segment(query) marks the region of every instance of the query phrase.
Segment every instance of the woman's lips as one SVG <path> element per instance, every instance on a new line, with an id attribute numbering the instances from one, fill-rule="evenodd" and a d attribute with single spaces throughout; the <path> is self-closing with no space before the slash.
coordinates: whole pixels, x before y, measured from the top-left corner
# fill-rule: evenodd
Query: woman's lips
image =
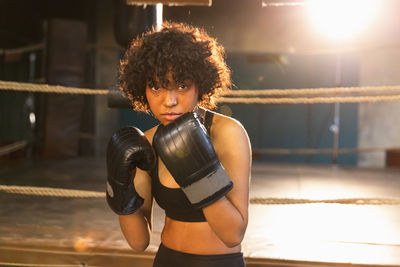
<path id="1" fill-rule="evenodd" d="M 163 116 L 166 120 L 171 121 L 172 121 L 176 119 L 182 115 L 180 114 L 170 113 L 172 114 L 162 114 L 162 118 Z"/>

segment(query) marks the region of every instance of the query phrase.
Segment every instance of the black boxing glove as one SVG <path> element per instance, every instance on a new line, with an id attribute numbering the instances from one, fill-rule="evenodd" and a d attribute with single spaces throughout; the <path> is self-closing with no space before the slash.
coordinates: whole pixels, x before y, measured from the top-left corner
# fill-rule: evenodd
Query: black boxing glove
<path id="1" fill-rule="evenodd" d="M 108 204 L 114 212 L 120 215 L 125 215 L 133 213 L 142 206 L 144 199 L 136 192 L 132 178 L 135 175 L 137 167 L 143 170 L 150 170 L 154 167 L 155 159 L 153 148 L 144 135 L 140 130 L 134 127 L 124 127 L 117 131 L 110 139 L 107 148 L 107 175 L 106 194 Z"/>
<path id="2" fill-rule="evenodd" d="M 217 156 L 206 130 L 195 113 L 190 112 L 184 114 L 166 126 L 160 125 L 155 134 L 153 140 L 153 145 L 156 151 L 175 180 L 179 185 L 193 206 L 199 208 L 204 207 L 216 201 L 222 197 L 233 188 L 233 184 L 226 173 Z"/>

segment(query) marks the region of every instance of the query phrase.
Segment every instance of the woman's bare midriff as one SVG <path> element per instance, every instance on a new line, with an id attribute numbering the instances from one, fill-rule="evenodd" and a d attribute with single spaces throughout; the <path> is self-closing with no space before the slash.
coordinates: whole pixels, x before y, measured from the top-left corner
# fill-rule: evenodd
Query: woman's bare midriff
<path id="1" fill-rule="evenodd" d="M 165 224 L 161 236 L 162 243 L 167 247 L 171 249 L 187 253 L 207 255 L 212 254 L 223 254 L 239 252 L 241 251 L 240 245 L 230 248 L 225 245 L 216 235 L 207 222 L 187 222 L 177 221 L 165 216 Z"/>

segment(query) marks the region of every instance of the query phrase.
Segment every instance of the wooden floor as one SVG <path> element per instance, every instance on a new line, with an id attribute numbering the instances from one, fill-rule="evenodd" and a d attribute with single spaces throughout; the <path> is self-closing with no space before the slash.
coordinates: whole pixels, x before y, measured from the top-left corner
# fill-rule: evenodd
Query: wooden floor
<path id="1" fill-rule="evenodd" d="M 243 244 L 243 251 L 247 266 L 400 266 L 400 169 L 372 169 L 323 165 L 312 165 L 272 164 L 255 162 L 253 166 L 250 196 L 253 201 L 258 198 L 269 204 L 251 204 L 249 224 Z M 0 192 L 0 266 L 96 266 L 151 266 L 154 255 L 160 242 L 160 234 L 163 224 L 164 216 L 163 211 L 155 207 L 154 230 L 149 248 L 143 253 L 135 253 L 129 248 L 120 231 L 116 215 L 111 212 L 103 198 L 84 199 L 34 196 L 14 194 Z M 104 191 L 105 175 L 105 159 L 86 158 L 69 160 L 18 164 L 0 169 L 0 184 Z M 311 203 L 311 200 L 328 200 L 355 199 L 349 204 L 327 203 Z M 374 205 L 355 205 L 357 199 L 375 199 Z M 292 204 L 297 199 L 305 199 L 305 204 Z M 391 199 L 395 202 L 382 205 Z"/>

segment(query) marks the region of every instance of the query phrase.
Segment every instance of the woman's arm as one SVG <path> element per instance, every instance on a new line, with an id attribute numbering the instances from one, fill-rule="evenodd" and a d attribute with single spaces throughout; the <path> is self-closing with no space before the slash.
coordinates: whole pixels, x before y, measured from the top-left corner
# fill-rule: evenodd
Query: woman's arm
<path id="1" fill-rule="evenodd" d="M 153 199 L 151 191 L 151 177 L 149 172 L 137 168 L 135 177 L 133 177 L 134 181 L 134 185 L 137 192 L 144 200 L 142 207 L 136 212 L 132 214 L 128 215 L 119 215 L 119 220 L 121 229 L 124 236 L 128 243 L 132 249 L 138 252 L 144 251 L 149 245 L 152 228 L 152 215 Z M 146 137 L 151 144 L 152 137 L 155 129 L 151 129 L 144 133 Z"/>
<path id="2" fill-rule="evenodd" d="M 152 207 L 151 184 L 151 178 L 147 172 L 137 169 L 136 175 L 134 179 L 135 187 L 138 193 L 144 200 L 144 204 L 139 210 L 132 214 L 128 215 L 119 215 L 119 220 L 121 229 L 124 236 L 128 243 L 132 249 L 138 252 L 144 251 L 149 244 L 150 240 L 152 225 Z"/>
<path id="3" fill-rule="evenodd" d="M 219 238 L 229 247 L 233 247 L 239 244 L 243 238 L 247 224 L 248 196 L 251 160 L 250 155 L 250 144 L 244 128 L 236 121 L 230 118 L 219 115 L 214 119 L 211 135 L 211 143 L 202 129 L 201 124 L 193 113 L 186 113 L 167 125 L 158 128 L 154 136 L 153 145 L 159 156 L 194 208 L 207 207 L 202 209 L 210 225 Z M 225 170 L 221 169 L 221 163 Z"/>
<path id="4" fill-rule="evenodd" d="M 232 189 L 225 197 L 202 209 L 209 224 L 219 238 L 229 247 L 233 247 L 241 243 L 247 227 L 248 219 L 249 191 L 249 187 L 251 168 L 251 149 L 249 139 L 245 130 L 237 121 L 226 117 L 218 116 L 215 120 L 213 125 L 211 134 L 214 147 L 220 161 L 234 185 Z"/>

